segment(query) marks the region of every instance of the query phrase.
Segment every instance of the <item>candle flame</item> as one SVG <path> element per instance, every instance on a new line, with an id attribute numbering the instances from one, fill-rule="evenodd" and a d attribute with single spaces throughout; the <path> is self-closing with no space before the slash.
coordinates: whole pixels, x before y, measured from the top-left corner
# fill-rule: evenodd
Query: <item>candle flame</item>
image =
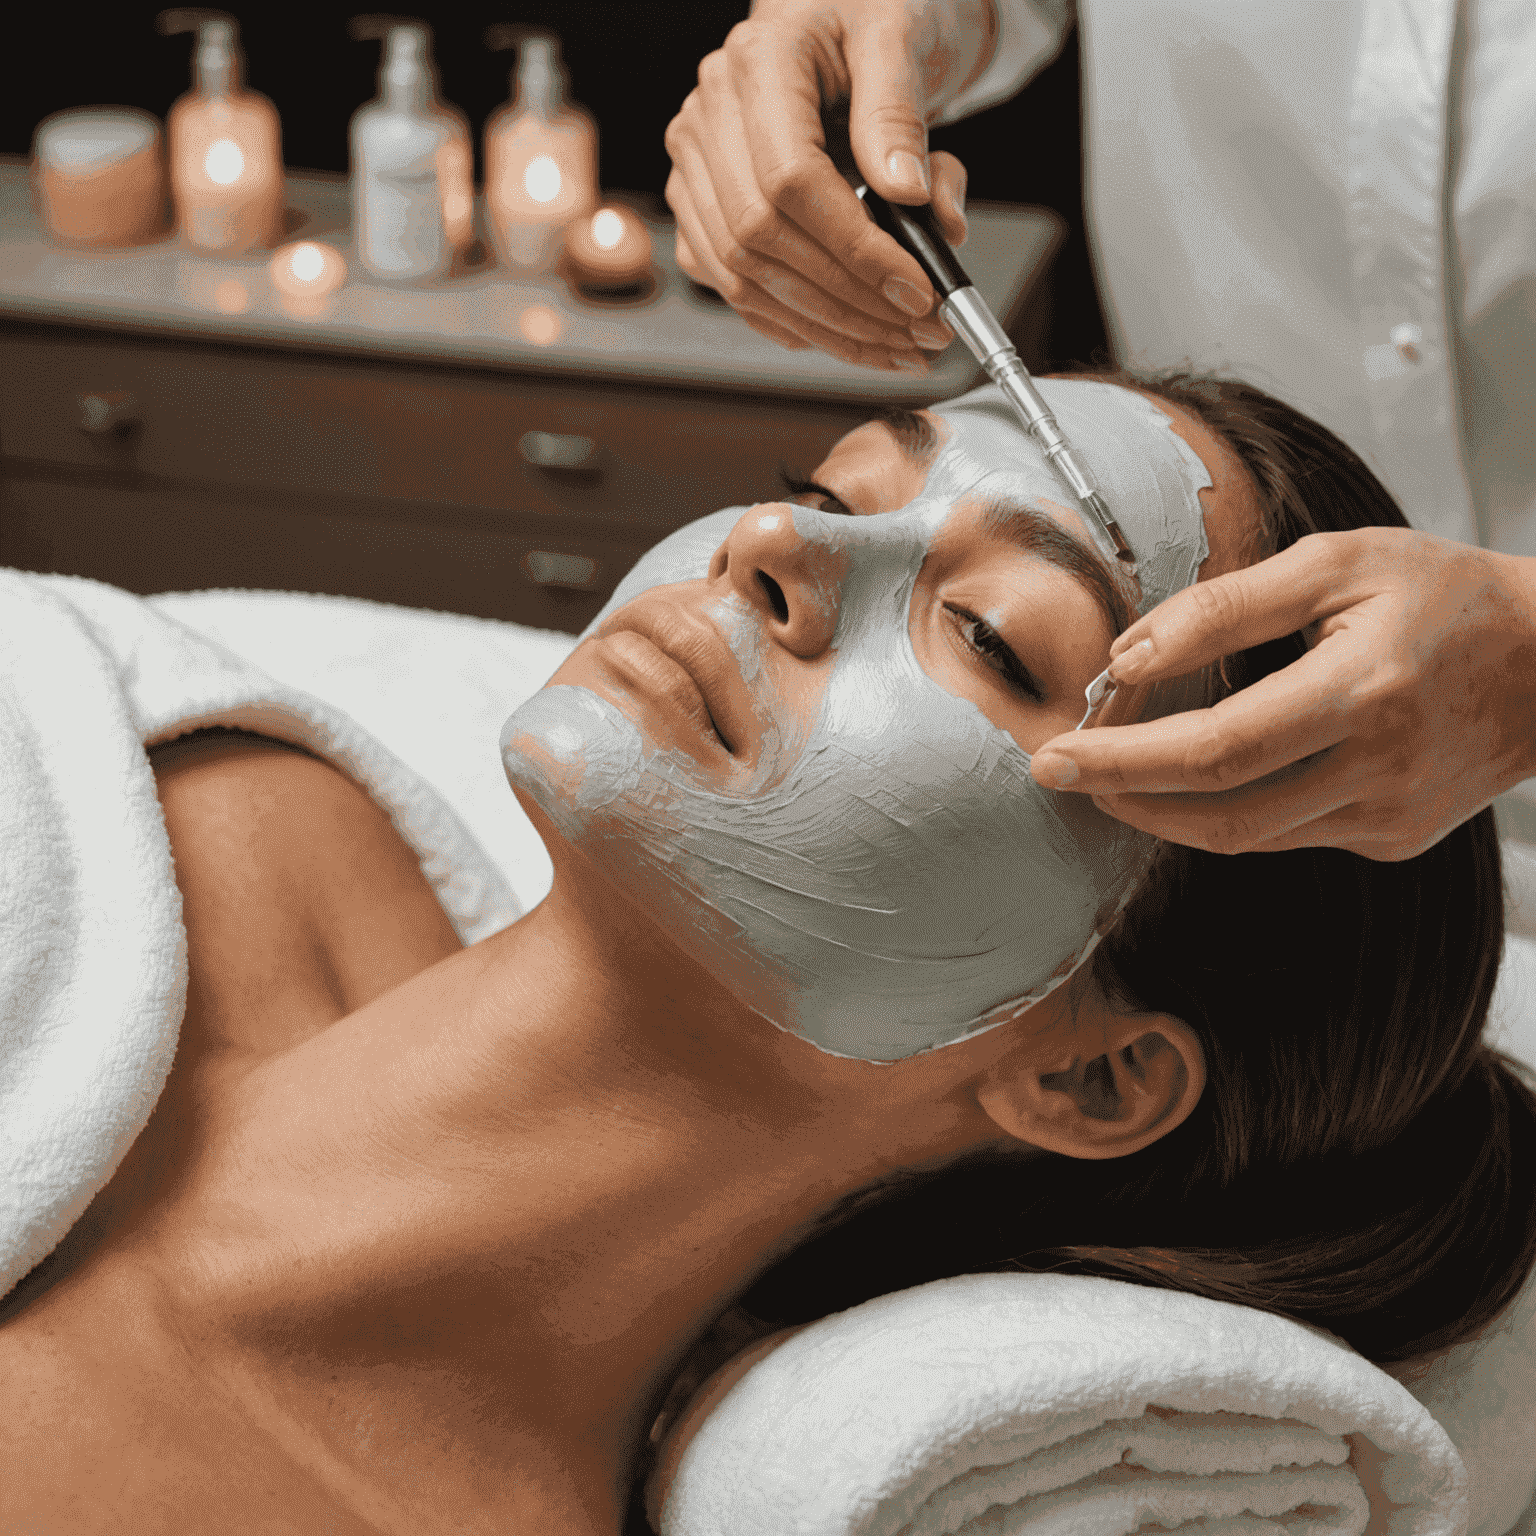
<path id="1" fill-rule="evenodd" d="M 274 254 L 270 266 L 272 282 L 283 300 L 319 305 L 342 286 L 346 279 L 346 264 L 340 253 L 333 247 L 310 240 L 283 247 Z"/>
<path id="2" fill-rule="evenodd" d="M 616 247 L 623 238 L 625 231 L 623 218 L 613 209 L 603 209 L 593 216 L 591 230 L 594 241 L 601 249 L 610 250 Z"/>
<path id="3" fill-rule="evenodd" d="M 290 269 L 294 277 L 303 283 L 311 283 L 321 276 L 325 267 L 325 255 L 316 244 L 305 242 L 294 247 L 290 261 Z"/>

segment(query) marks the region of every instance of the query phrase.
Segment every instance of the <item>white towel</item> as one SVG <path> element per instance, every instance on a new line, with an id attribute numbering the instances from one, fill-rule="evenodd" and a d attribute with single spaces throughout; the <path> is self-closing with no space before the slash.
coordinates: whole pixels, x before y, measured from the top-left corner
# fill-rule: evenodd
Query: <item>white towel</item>
<path id="1" fill-rule="evenodd" d="M 1458 1536 L 1468 1519 L 1466 1472 L 1447 1434 L 1407 1390 L 1338 1341 L 1316 1330 L 1245 1308 L 1116 1281 L 1046 1275 L 979 1275 L 942 1281 L 870 1302 L 812 1325 L 783 1343 L 729 1391 L 688 1444 L 662 1512 L 661 1536 L 1069 1536 L 1126 1536 L 1145 1527 L 1199 1532 L 1201 1536 L 1377 1536 Z"/>
<path id="2" fill-rule="evenodd" d="M 514 709 L 541 687 L 575 645 L 575 636 L 490 620 L 353 599 L 299 593 L 219 590 L 159 595 L 148 600 L 155 607 L 281 679 L 342 709 L 440 792 L 506 875 L 523 910 L 531 910 L 548 892 L 553 870 L 541 840 L 509 790 L 498 747 L 501 726 Z"/>
<path id="3" fill-rule="evenodd" d="M 0 571 L 0 840 L 6 859 L 0 874 L 0 1296 L 47 1255 L 111 1176 L 154 1107 L 174 1055 L 185 999 L 187 949 L 166 831 L 145 747 L 205 725 L 231 725 L 291 741 L 333 762 L 363 786 L 392 818 L 464 942 L 471 943 L 513 921 L 520 911 L 509 885 L 441 795 L 340 710 L 282 682 L 118 589 L 87 581 Z"/>

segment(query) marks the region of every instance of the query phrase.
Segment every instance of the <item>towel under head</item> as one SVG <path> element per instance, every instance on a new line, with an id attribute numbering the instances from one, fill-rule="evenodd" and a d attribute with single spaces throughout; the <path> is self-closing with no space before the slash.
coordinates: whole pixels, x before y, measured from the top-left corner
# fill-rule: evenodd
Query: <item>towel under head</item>
<path id="1" fill-rule="evenodd" d="M 662 1536 L 972 1536 L 1125 1536 L 1146 1526 L 1228 1536 L 1250 1533 L 1452 1536 L 1466 1527 L 1467 1477 L 1450 1438 L 1406 1389 L 1330 1335 L 1247 1308 L 1110 1280 L 1021 1274 L 964 1276 L 881 1298 L 812 1325 L 785 1342 L 729 1391 L 686 1449 L 662 1513 Z"/>

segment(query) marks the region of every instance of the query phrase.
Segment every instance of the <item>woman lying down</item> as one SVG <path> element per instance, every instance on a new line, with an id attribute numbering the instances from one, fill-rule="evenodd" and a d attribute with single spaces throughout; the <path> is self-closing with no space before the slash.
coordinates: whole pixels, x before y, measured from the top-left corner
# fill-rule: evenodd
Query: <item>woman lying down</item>
<path id="1" fill-rule="evenodd" d="M 730 1308 L 776 1328 L 946 1274 L 1023 1268 L 1113 1275 L 1267 1309 L 1335 1332 L 1375 1361 L 1402 1361 L 1475 1335 L 1517 1294 L 1536 1256 L 1536 1098 L 1479 1039 L 1503 942 L 1500 870 L 1489 811 L 1405 864 L 1316 850 L 1231 858 L 1161 845 L 1030 779 L 1029 752 L 1078 721 L 1116 633 L 1168 594 L 1323 531 L 1403 522 L 1365 466 L 1328 433 L 1246 386 L 1120 376 L 1047 381 L 1041 389 L 1100 482 L 1139 561 L 1131 579 L 1062 498 L 1042 457 L 989 390 L 853 431 L 789 500 L 714 515 L 667 539 L 640 562 L 582 644 L 503 729 L 505 771 L 555 866 L 551 895 L 525 918 L 465 947 L 419 857 L 353 776 L 261 733 L 199 732 L 156 746 L 150 756 L 183 902 L 190 977 L 175 1060 L 157 1104 L 111 1180 L 0 1313 L 0 1371 L 12 1409 L 0 1478 L 0 1528 L 617 1533 L 636 1481 L 653 1469 L 652 1510 L 688 1422 L 688 1356 Z M 1227 659 L 1189 697 L 1212 702 L 1285 663 L 1301 638 Z"/>

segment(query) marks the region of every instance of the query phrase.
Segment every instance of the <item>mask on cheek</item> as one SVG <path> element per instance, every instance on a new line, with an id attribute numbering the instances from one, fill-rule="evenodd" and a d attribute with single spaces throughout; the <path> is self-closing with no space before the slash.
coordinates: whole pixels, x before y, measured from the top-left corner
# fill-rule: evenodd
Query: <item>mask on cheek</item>
<path id="1" fill-rule="evenodd" d="M 1152 840 L 1102 815 L 1086 798 L 1044 791 L 1029 777 L 1029 756 L 977 708 L 927 676 L 908 636 L 912 588 L 931 543 L 961 494 L 1063 495 L 1033 440 L 993 419 L 989 387 L 940 410 L 951 430 L 919 498 L 898 512 L 850 519 L 797 507 L 793 513 L 799 535 L 843 552 L 846 562 L 830 671 L 815 722 L 772 748 L 750 792 L 726 796 L 701 781 L 697 766 L 653 744 L 614 704 L 579 686 L 548 687 L 513 713 L 502 733 L 503 758 L 510 781 L 530 794 L 556 825 L 687 952 L 758 1013 L 834 1055 L 893 1062 L 1006 1022 L 1073 973 L 1128 897 L 1152 849 Z M 1142 398 L 1112 385 L 1046 380 L 1041 390 L 1103 487 L 1148 580 L 1188 583 L 1206 552 L 1197 494 L 1205 468 Z M 699 578 L 745 509 L 730 509 L 689 526 L 644 556 L 596 623 L 646 589 Z M 721 626 L 749 677 L 742 615 Z M 1115 455 L 1156 467 L 1109 473 Z"/>

